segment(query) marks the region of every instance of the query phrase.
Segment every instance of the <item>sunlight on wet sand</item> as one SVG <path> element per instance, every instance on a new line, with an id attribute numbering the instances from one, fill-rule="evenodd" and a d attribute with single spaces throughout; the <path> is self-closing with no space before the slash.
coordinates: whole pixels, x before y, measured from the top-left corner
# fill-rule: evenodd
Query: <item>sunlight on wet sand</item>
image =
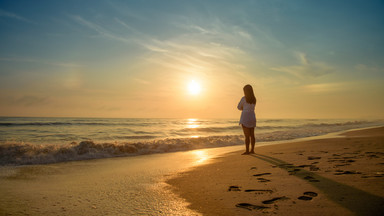
<path id="1" fill-rule="evenodd" d="M 9 214 L 55 215 L 59 214 L 70 215 L 103 215 L 107 214 L 116 215 L 200 215 L 187 208 L 187 202 L 170 191 L 169 186 L 165 181 L 178 173 L 200 165 L 209 163 L 210 159 L 231 151 L 238 150 L 239 146 L 198 150 L 182 152 L 147 155 L 132 157 L 103 159 L 62 163 L 42 165 L 0 167 L 0 211 Z"/>

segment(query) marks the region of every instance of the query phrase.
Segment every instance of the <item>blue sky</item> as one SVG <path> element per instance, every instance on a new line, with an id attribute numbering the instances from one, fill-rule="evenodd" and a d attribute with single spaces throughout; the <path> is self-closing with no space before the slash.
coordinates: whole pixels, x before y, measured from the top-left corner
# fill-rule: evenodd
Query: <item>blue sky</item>
<path id="1" fill-rule="evenodd" d="M 280 1 L 266 0 L 244 1 L 115 1 L 59 1 L 0 1 L 0 116 L 74 116 L 105 117 L 237 117 L 239 113 L 234 109 L 242 94 L 242 85 L 253 84 L 258 100 L 257 111 L 259 117 L 271 118 L 384 118 L 384 100 L 384 55 L 383 50 L 384 26 L 384 1 L 310 1 L 306 0 Z M 184 87 L 192 80 L 199 82 L 203 90 L 200 95 L 189 96 Z"/>

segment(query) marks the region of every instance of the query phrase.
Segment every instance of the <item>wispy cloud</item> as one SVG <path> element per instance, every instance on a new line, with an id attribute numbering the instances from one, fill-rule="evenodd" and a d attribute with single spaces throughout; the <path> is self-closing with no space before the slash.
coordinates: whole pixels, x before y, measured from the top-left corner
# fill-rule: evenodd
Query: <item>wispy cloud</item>
<path id="1" fill-rule="evenodd" d="M 327 83 L 311 84 L 300 87 L 300 89 L 310 93 L 333 93 L 342 91 L 346 91 L 350 88 L 351 84 L 352 83 L 343 82 L 339 82 L 341 83 Z"/>
<path id="2" fill-rule="evenodd" d="M 95 23 L 87 20 L 80 16 L 76 15 L 69 15 L 69 17 L 70 17 L 78 23 L 86 27 L 95 31 L 101 35 L 101 36 L 109 39 L 118 41 L 126 43 L 131 43 L 131 39 L 130 41 L 129 37 L 124 37 L 116 34 L 108 30 L 102 26 Z"/>
<path id="3" fill-rule="evenodd" d="M 0 17 L 6 17 L 14 19 L 25 22 L 30 23 L 34 23 L 34 22 L 28 19 L 14 13 L 2 10 L 1 8 L 0 10 Z"/>
<path id="4" fill-rule="evenodd" d="M 300 64 L 296 65 L 287 66 L 279 67 L 275 67 L 271 68 L 272 70 L 286 73 L 294 76 L 298 78 L 303 79 L 311 77 L 318 77 L 334 72 L 335 70 L 334 68 L 326 64 L 326 63 L 314 61 L 310 60 L 305 53 L 298 53 L 298 57 Z"/>
<path id="5" fill-rule="evenodd" d="M 218 17 L 210 17 L 211 22 L 203 22 L 181 17 L 180 19 L 172 19 L 171 26 L 171 31 L 175 33 L 168 36 L 169 37 L 160 36 L 154 32 L 150 33 L 141 31 L 133 26 L 130 21 L 120 17 L 114 17 L 113 20 L 116 25 L 109 23 L 109 26 L 97 22 L 92 20 L 87 20 L 83 17 L 75 15 L 69 15 L 69 17 L 81 25 L 96 32 L 101 36 L 107 39 L 131 45 L 135 45 L 147 51 L 136 56 L 141 59 L 141 62 L 146 62 L 157 65 L 162 68 L 166 69 L 170 72 L 183 74 L 183 76 L 205 76 L 209 75 L 216 76 L 219 72 L 221 77 L 230 77 L 225 80 L 234 80 L 247 74 L 245 62 L 249 63 L 255 61 L 247 50 L 252 47 L 256 46 L 257 42 L 250 32 L 240 26 L 232 25 L 222 22 Z M 168 30 L 164 29 L 165 33 Z"/>
<path id="6" fill-rule="evenodd" d="M 209 28 L 204 26 L 195 25 L 190 25 L 187 33 L 183 33 L 166 40 L 152 39 L 144 41 L 139 41 L 140 45 L 155 53 L 157 52 L 159 55 L 155 57 L 158 61 L 162 59 L 164 65 L 172 63 L 191 67 L 192 66 L 210 67 L 211 68 L 218 66 L 218 64 L 224 65 L 231 68 L 238 68 L 239 64 L 238 59 L 249 59 L 248 55 L 238 43 L 238 41 L 243 41 L 252 42 L 252 36 L 238 27 L 229 26 L 225 30 L 220 23 L 213 27 Z M 180 25 L 184 28 L 188 28 L 188 26 Z"/>
<path id="7" fill-rule="evenodd" d="M 384 68 L 382 67 L 369 66 L 364 64 L 359 64 L 355 66 L 355 70 L 356 69 L 359 71 L 368 72 L 383 73 L 384 73 Z"/>
<path id="8" fill-rule="evenodd" d="M 0 56 L 0 61 L 9 62 L 22 62 L 33 63 L 49 65 L 63 67 L 67 67 L 71 68 L 76 67 L 83 67 L 85 66 L 80 64 L 68 62 L 62 62 L 50 61 L 46 60 L 29 58 L 18 57 L 14 58 L 16 57 L 6 58 L 8 57 L 2 58 Z"/>

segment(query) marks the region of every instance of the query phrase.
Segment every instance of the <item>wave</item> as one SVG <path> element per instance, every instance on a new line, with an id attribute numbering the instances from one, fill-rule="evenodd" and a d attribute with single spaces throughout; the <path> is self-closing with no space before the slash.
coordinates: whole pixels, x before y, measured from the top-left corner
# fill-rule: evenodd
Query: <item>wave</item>
<path id="1" fill-rule="evenodd" d="M 122 143 L 116 142 L 110 142 L 100 143 L 90 140 L 83 141 L 79 143 L 75 142 L 63 145 L 56 144 L 46 145 L 41 145 L 18 143 L 14 143 L 0 144 L 0 165 L 44 164 L 70 161 L 91 159 L 141 155 L 148 154 L 182 151 L 197 149 L 228 146 L 239 145 L 243 145 L 243 135 L 227 135 L 225 136 L 215 136 L 192 138 L 177 138 L 137 142 L 126 142 Z M 343 124 L 343 126 L 333 127 L 310 127 L 295 129 L 276 131 L 256 134 L 256 145 L 261 142 L 279 141 L 284 140 L 321 135 L 334 132 L 357 128 L 347 124 Z"/>
<path id="2" fill-rule="evenodd" d="M 320 123 L 314 124 L 316 123 L 309 123 L 302 126 L 306 127 L 322 127 L 339 126 L 356 126 L 365 124 L 370 123 L 367 121 L 345 121 L 347 122 L 333 123 Z"/>
<path id="3" fill-rule="evenodd" d="M 72 125 L 72 123 L 58 122 L 36 122 L 20 123 L 10 123 L 4 122 L 6 123 L 0 123 L 0 126 L 31 126 L 50 126 L 67 125 Z"/>
<path id="4" fill-rule="evenodd" d="M 155 139 L 159 137 L 157 136 L 153 136 L 149 135 L 143 136 L 131 136 L 128 135 L 124 136 L 116 136 L 113 138 L 122 139 L 144 139 L 142 140 L 147 139 Z"/>
<path id="5" fill-rule="evenodd" d="M 233 130 L 239 129 L 239 128 L 238 124 L 237 126 L 219 127 L 204 127 L 188 128 L 184 128 L 179 130 L 173 133 L 178 134 L 179 134 L 195 132 L 221 132 Z"/>
<path id="6" fill-rule="evenodd" d="M 104 122 L 106 123 L 96 122 L 28 122 L 22 123 L 0 122 L 0 127 L 24 126 L 72 126 L 70 125 L 78 126 L 146 126 L 151 124 L 153 123 L 116 123 L 112 122 L 110 123 Z"/>
<path id="7" fill-rule="evenodd" d="M 43 164 L 79 160 L 127 156 L 191 150 L 196 149 L 237 145 L 243 145 L 243 137 L 238 125 L 226 125 L 221 127 L 217 124 L 213 127 L 186 128 L 174 131 L 178 136 L 171 138 L 164 138 L 170 134 L 167 130 L 162 133 L 124 128 L 114 131 L 113 135 L 107 131 L 103 130 L 104 136 L 92 134 L 90 135 L 61 133 L 43 134 L 36 133 L 31 142 L 38 139 L 40 144 L 23 142 L 18 139 L 0 139 L 0 165 Z M 273 141 L 288 140 L 297 138 L 314 136 L 323 134 L 351 129 L 383 125 L 383 121 L 324 121 L 318 122 L 312 121 L 299 121 L 300 125 L 286 124 L 276 124 L 264 125 L 260 123 L 255 130 L 257 143 Z M 59 123 L 74 124 L 84 123 L 87 124 L 90 122 L 72 122 L 67 123 L 63 121 L 28 122 L 10 123 L 0 123 L 3 126 L 22 124 L 37 125 L 46 124 L 50 125 Z M 49 136 L 54 136 L 49 143 L 42 145 L 43 138 Z M 193 138 L 189 138 L 193 135 L 204 135 L 204 134 L 212 136 Z M 73 140 L 84 140 L 86 141 L 76 142 L 69 143 Z M 131 123 L 129 122 L 112 122 L 115 123 Z M 95 140 L 89 140 L 88 137 L 93 137 Z M 59 144 L 53 144 L 58 140 Z M 99 124 L 103 122 L 92 122 Z M 149 122 L 139 122 L 140 124 Z"/>
<path id="8" fill-rule="evenodd" d="M 18 165 L 41 164 L 53 163 L 78 160 L 130 156 L 159 153 L 181 151 L 205 148 L 227 146 L 239 144 L 241 141 L 242 136 L 223 136 L 221 137 L 208 137 L 181 139 L 170 139 L 158 140 L 150 142 L 120 143 L 96 143 L 90 140 L 81 142 L 79 143 L 73 142 L 67 145 L 38 145 L 18 143 L 19 144 L 6 144 L 0 145 L 0 165 Z"/>
<path id="9" fill-rule="evenodd" d="M 356 126 L 368 124 L 370 122 L 364 121 L 346 121 L 348 122 L 334 123 L 309 123 L 301 125 L 291 126 L 293 125 L 287 126 L 289 125 L 278 125 L 270 126 L 266 125 L 258 126 L 261 124 L 257 124 L 256 131 L 264 131 L 283 130 L 287 130 L 305 128 L 310 128 L 308 127 L 314 128 L 333 127 L 333 128 L 337 127 L 352 126 Z M 174 132 L 176 134 L 181 134 L 195 132 L 217 133 L 231 131 L 235 130 L 239 130 L 239 125 L 234 125 L 236 126 L 218 127 L 204 127 L 188 128 L 184 128 Z M 279 120 L 271 120 L 274 121 L 281 121 Z"/>
<path id="10" fill-rule="evenodd" d="M 283 119 L 262 119 L 257 121 L 260 121 L 268 123 L 274 122 L 273 123 L 286 121 Z"/>

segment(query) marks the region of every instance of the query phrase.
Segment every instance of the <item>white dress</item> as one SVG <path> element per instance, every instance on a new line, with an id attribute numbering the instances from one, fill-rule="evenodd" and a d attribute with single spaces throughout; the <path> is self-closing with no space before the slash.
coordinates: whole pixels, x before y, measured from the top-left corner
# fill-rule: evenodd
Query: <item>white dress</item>
<path id="1" fill-rule="evenodd" d="M 255 108 L 256 104 L 251 104 L 247 103 L 245 97 L 242 97 L 237 107 L 239 110 L 243 110 L 242 111 L 239 124 L 241 124 L 246 127 L 248 128 L 252 128 L 256 127 L 256 123 Z"/>

